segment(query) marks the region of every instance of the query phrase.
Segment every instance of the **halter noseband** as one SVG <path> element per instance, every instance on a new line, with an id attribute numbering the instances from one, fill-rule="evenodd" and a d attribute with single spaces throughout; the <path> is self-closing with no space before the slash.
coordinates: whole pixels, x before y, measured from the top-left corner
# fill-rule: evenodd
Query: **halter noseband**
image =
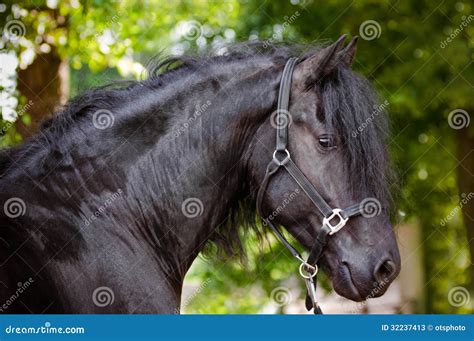
<path id="1" fill-rule="evenodd" d="M 267 166 L 265 175 L 258 192 L 257 197 L 257 210 L 263 222 L 271 228 L 278 238 L 292 254 L 296 258 L 301 262 L 299 269 L 300 274 L 305 280 L 308 293 L 306 300 L 306 306 L 309 311 L 312 307 L 315 314 L 321 314 L 322 312 L 316 300 L 316 277 L 318 270 L 318 264 L 329 235 L 336 233 L 343 228 L 349 219 L 362 213 L 362 209 L 360 204 L 356 204 L 344 209 L 335 208 L 333 210 L 318 192 L 313 185 L 293 161 L 287 148 L 288 142 L 289 102 L 293 71 L 298 59 L 296 58 L 290 58 L 285 65 L 282 75 L 280 83 L 276 120 L 277 124 L 276 139 L 276 146 L 272 159 Z M 267 218 L 262 213 L 262 202 L 265 191 L 268 186 L 270 179 L 280 168 L 284 168 L 290 175 L 322 214 L 324 218 L 321 229 L 318 234 L 307 260 L 305 261 L 298 251 L 288 242 L 279 229 Z M 332 223 L 333 219 L 337 222 Z"/>

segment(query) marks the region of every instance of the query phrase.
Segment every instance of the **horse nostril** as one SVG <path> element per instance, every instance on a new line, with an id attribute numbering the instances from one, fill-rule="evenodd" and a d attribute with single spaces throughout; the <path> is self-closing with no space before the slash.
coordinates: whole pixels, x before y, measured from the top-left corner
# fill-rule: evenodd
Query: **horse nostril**
<path id="1" fill-rule="evenodd" d="M 394 276 L 397 272 L 397 267 L 395 263 L 391 260 L 388 259 L 383 261 L 379 263 L 374 272 L 374 276 L 376 280 L 379 284 L 382 283 L 387 282 L 393 279 Z"/>

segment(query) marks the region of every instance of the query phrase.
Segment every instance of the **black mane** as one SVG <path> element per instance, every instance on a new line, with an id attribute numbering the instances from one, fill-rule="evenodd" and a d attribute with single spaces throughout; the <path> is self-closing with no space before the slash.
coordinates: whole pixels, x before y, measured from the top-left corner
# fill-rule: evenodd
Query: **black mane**
<path id="1" fill-rule="evenodd" d="M 336 75 L 324 83 L 323 90 L 323 98 L 325 119 L 341 140 L 346 156 L 348 169 L 349 181 L 357 198 L 374 197 L 378 199 L 385 208 L 391 204 L 391 196 L 388 183 L 394 181 L 394 176 L 390 170 L 390 165 L 386 148 L 386 142 L 389 132 L 389 128 L 385 109 L 388 102 L 380 103 L 376 94 L 373 90 L 367 79 L 344 67 L 340 67 Z"/>

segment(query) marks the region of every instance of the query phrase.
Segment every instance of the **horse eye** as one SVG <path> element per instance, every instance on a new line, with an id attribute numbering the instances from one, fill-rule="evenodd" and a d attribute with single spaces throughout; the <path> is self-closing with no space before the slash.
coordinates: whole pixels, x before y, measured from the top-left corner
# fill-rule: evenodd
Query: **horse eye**
<path id="1" fill-rule="evenodd" d="M 324 149 L 330 149 L 336 147 L 336 143 L 335 139 L 330 136 L 326 135 L 321 137 L 318 140 L 320 146 Z"/>

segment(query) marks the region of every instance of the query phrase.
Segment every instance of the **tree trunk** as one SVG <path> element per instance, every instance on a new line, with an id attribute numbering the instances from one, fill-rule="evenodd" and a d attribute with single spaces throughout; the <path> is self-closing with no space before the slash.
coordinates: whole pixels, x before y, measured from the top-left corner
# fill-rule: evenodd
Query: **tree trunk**
<path id="1" fill-rule="evenodd" d="M 18 89 L 22 95 L 26 97 L 28 103 L 30 103 L 28 111 L 31 121 L 29 124 L 25 124 L 25 119 L 19 118 L 16 123 L 17 131 L 25 138 L 32 136 L 37 130 L 42 120 L 51 116 L 58 107 L 66 102 L 69 92 L 69 70 L 67 60 L 62 60 L 58 54 L 56 48 L 52 45 L 50 53 L 37 55 L 33 63 L 26 69 L 18 71 Z"/>
<path id="2" fill-rule="evenodd" d="M 460 164 L 457 168 L 457 178 L 458 190 L 461 196 L 464 195 L 468 196 L 470 192 L 474 193 L 474 135 L 471 128 L 467 127 L 459 130 L 456 132 L 457 146 L 457 157 L 460 163 Z M 462 205 L 462 212 L 470 254 L 470 266 L 469 270 L 470 282 L 470 286 L 469 291 L 474 293 L 474 266 L 471 265 L 474 263 L 474 199 L 466 199 L 467 203 Z M 473 109 L 467 111 L 470 113 L 474 113 Z M 462 196 L 460 200 L 464 199 Z"/>

